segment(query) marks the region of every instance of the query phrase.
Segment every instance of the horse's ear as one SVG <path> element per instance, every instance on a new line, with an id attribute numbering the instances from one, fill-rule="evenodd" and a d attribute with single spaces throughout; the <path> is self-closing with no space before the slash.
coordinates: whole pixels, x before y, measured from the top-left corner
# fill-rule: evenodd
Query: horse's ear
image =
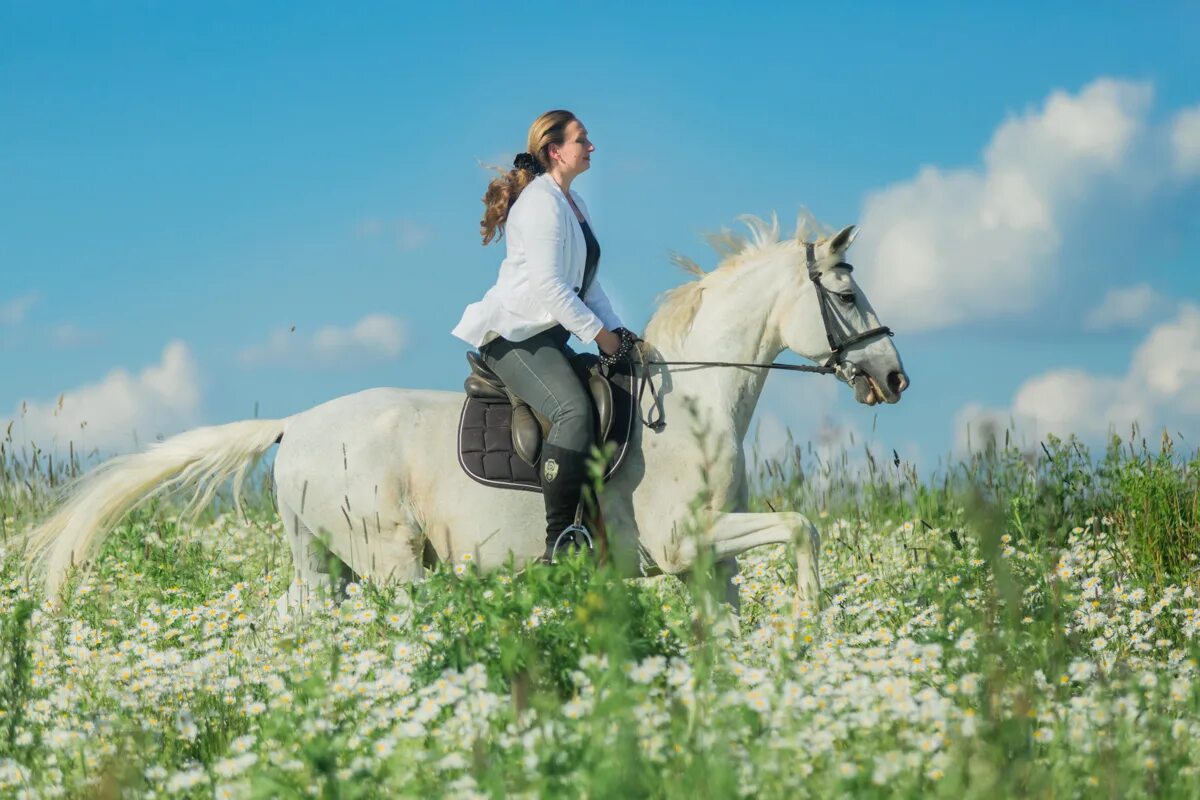
<path id="1" fill-rule="evenodd" d="M 858 228 L 854 225 L 848 225 L 836 234 L 831 240 L 829 244 L 829 249 L 830 253 L 838 253 L 842 252 L 849 247 L 858 234 Z"/>

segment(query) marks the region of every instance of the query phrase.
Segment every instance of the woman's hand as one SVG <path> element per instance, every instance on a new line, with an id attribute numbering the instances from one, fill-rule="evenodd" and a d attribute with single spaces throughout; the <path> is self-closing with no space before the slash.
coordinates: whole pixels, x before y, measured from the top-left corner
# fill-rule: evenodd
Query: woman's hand
<path id="1" fill-rule="evenodd" d="M 621 344 L 621 339 L 619 335 L 605 328 L 597 334 L 595 341 L 602 353 L 610 355 L 616 353 Z"/>

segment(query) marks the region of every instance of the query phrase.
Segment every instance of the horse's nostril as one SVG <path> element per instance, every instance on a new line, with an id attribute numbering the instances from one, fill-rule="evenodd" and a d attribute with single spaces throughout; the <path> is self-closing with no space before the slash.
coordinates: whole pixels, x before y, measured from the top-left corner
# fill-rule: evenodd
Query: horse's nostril
<path id="1" fill-rule="evenodd" d="M 906 375 L 898 371 L 894 371 L 888 374 L 887 379 L 888 388 L 895 394 L 900 394 L 908 387 L 909 383 Z"/>

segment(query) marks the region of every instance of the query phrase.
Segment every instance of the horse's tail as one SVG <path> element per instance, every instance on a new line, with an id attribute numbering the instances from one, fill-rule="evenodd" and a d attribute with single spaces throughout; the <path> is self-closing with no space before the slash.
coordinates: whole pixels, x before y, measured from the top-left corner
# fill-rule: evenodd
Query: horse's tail
<path id="1" fill-rule="evenodd" d="M 93 557 L 108 532 L 130 511 L 162 492 L 194 487 L 194 492 L 181 517 L 194 517 L 210 500 L 223 482 L 233 476 L 235 502 L 240 500 L 240 491 L 246 473 L 273 444 L 281 439 L 287 420 L 250 420 L 190 430 L 153 445 L 144 452 L 120 456 L 107 461 L 65 487 L 60 508 L 27 535 L 27 557 L 32 565 L 42 567 L 48 596 L 55 597 L 69 567 Z"/>

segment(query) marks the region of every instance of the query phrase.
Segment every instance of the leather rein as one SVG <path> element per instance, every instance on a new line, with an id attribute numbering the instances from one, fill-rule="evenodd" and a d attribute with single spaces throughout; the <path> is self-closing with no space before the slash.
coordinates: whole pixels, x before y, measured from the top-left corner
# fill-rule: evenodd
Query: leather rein
<path id="1" fill-rule="evenodd" d="M 641 346 L 644 342 L 639 339 L 637 349 L 643 369 L 637 377 L 638 387 L 637 392 L 639 416 L 643 425 L 657 433 L 666 426 L 658 394 L 646 367 L 653 365 L 669 366 L 728 367 L 742 367 L 772 369 L 821 374 L 832 374 L 849 383 L 861 376 L 861 370 L 852 362 L 845 360 L 844 351 L 850 347 L 883 336 L 891 337 L 895 334 L 888 326 L 879 326 L 854 335 L 842 337 L 831 321 L 839 316 L 832 304 L 833 292 L 821 282 L 815 256 L 815 244 L 805 242 L 807 274 L 814 285 L 830 352 L 828 359 L 821 365 L 797 365 L 774 362 L 769 364 L 719 361 L 675 361 L 647 360 Z M 642 398 L 648 384 L 654 403 L 650 413 L 641 416 Z M 838 262 L 834 267 L 843 267 L 849 271 L 854 268 L 847 262 Z M 652 418 L 656 410 L 658 414 L 657 420 Z"/>

